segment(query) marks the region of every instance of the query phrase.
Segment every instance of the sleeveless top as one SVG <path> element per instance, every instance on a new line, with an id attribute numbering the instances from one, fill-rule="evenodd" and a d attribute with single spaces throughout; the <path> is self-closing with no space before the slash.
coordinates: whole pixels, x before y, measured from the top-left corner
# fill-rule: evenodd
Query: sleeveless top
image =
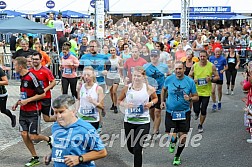
<path id="1" fill-rule="evenodd" d="M 98 102 L 98 95 L 97 90 L 98 86 L 97 83 L 93 83 L 95 84 L 89 89 L 86 89 L 85 84 L 82 84 L 80 91 L 80 108 L 78 110 L 78 117 L 88 122 L 98 122 L 100 119 L 99 112 L 95 105 L 89 102 L 87 98 L 87 96 L 91 96 L 91 98 Z"/>
<path id="2" fill-rule="evenodd" d="M 4 85 L 1 85 L 0 88 L 0 97 L 4 97 L 8 95 L 7 90 Z M 1 78 L 5 76 L 6 76 L 5 73 L 1 67 L 0 68 L 0 81 L 2 81 L 2 79 Z"/>
<path id="3" fill-rule="evenodd" d="M 118 70 L 119 62 L 119 58 L 117 55 L 116 58 L 112 59 L 112 57 L 109 59 L 111 63 L 111 67 L 108 71 L 107 76 L 108 79 L 120 79 L 119 68 Z"/>
<path id="4" fill-rule="evenodd" d="M 203 48 L 203 41 L 200 42 L 202 43 L 198 43 L 197 39 L 195 42 L 196 42 L 196 49 Z M 199 57 L 200 51 L 194 51 L 194 55 L 195 57 Z"/>
<path id="5" fill-rule="evenodd" d="M 187 67 L 186 65 L 186 61 L 184 62 L 185 70 L 184 74 L 188 76 L 190 72 L 191 68 L 191 67 Z M 194 62 L 193 62 L 192 66 L 193 66 Z"/>
<path id="6" fill-rule="evenodd" d="M 133 91 L 132 84 L 129 84 L 127 94 L 126 92 L 126 97 L 125 99 L 126 103 L 133 103 L 134 108 L 126 109 L 125 110 L 124 122 L 126 122 L 134 124 L 145 124 L 150 122 L 150 120 L 149 109 L 145 109 L 144 106 L 145 103 L 149 101 L 149 95 L 147 91 L 147 86 L 144 82 L 142 89 L 138 91 L 134 90 Z"/>
<path id="7" fill-rule="evenodd" d="M 236 70 L 235 67 L 237 63 L 237 60 L 236 53 L 235 51 L 234 57 L 230 57 L 230 52 L 228 55 L 227 60 L 228 66 L 228 70 L 231 71 Z"/>
<path id="8" fill-rule="evenodd" d="M 207 82 L 206 79 L 208 76 L 211 77 L 212 77 L 212 64 L 211 62 L 207 62 L 206 66 L 203 67 L 199 65 L 199 62 L 198 62 L 194 64 L 194 79 L 196 79 L 199 81 L 196 84 L 196 88 L 199 96 L 211 96 L 212 85 L 211 82 Z"/>

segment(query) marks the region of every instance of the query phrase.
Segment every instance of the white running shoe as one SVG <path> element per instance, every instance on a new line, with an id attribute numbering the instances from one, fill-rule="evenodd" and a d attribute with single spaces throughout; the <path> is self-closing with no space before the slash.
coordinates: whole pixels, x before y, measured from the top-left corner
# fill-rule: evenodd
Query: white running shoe
<path id="1" fill-rule="evenodd" d="M 234 93 L 235 92 L 231 91 L 231 95 L 234 95 Z"/>
<path id="2" fill-rule="evenodd" d="M 229 88 L 226 93 L 226 95 L 229 95 L 230 93 Z"/>

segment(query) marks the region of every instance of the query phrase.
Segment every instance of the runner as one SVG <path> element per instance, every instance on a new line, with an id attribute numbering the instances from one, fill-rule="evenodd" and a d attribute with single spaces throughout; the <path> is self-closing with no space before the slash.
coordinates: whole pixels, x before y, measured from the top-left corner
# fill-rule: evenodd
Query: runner
<path id="1" fill-rule="evenodd" d="M 153 130 L 153 135 L 158 134 L 159 134 L 159 128 L 161 121 L 161 110 L 160 105 L 161 100 L 160 96 L 161 92 L 164 82 L 166 75 L 169 74 L 168 64 L 159 63 L 160 55 L 160 51 L 155 49 L 154 48 L 151 52 L 150 59 L 151 59 L 151 63 L 146 64 L 143 66 L 146 72 L 146 74 L 148 78 L 148 83 L 156 89 L 156 93 L 158 97 L 158 101 L 155 105 L 150 108 L 150 116 L 154 123 Z"/>
<path id="2" fill-rule="evenodd" d="M 223 74 L 228 68 L 226 59 L 221 55 L 221 50 L 220 48 L 216 48 L 215 51 L 215 56 L 211 56 L 209 59 L 209 61 L 215 65 L 219 75 L 219 80 L 212 82 L 212 98 L 213 104 L 212 109 L 213 111 L 220 110 L 221 110 L 222 104 L 221 106 L 222 92 L 223 78 Z M 216 93 L 215 95 L 216 90 L 216 86 L 217 84 L 218 100 L 218 104 L 216 102 Z M 218 108 L 217 109 L 217 104 L 218 106 Z"/>
<path id="3" fill-rule="evenodd" d="M 195 84 L 193 80 L 187 76 L 184 75 L 184 71 L 185 69 L 183 63 L 179 61 L 175 63 L 175 75 L 168 76 L 164 82 L 164 86 L 161 93 L 161 109 L 164 109 L 166 106 L 166 113 L 165 124 L 166 132 L 170 136 L 169 139 L 171 142 L 169 146 L 169 153 L 174 153 L 177 141 L 177 135 L 178 133 L 179 141 L 178 148 L 173 161 L 173 165 L 180 165 L 181 161 L 180 156 L 185 146 L 186 136 L 190 128 L 191 113 L 190 108 L 190 102 L 196 102 L 199 98 L 197 93 Z M 166 103 L 165 101 L 166 98 Z"/>
<path id="4" fill-rule="evenodd" d="M 230 48 L 230 52 L 227 53 L 226 56 L 228 66 L 228 70 L 225 72 L 226 76 L 227 83 L 226 81 L 227 86 L 227 90 L 226 94 L 229 95 L 230 93 L 230 83 L 231 85 L 231 95 L 234 95 L 234 91 L 232 90 L 234 90 L 236 75 L 237 75 L 237 71 L 239 68 L 240 63 L 240 59 L 239 54 L 238 55 L 236 51 L 235 53 L 235 47 L 233 44 Z"/>
<path id="5" fill-rule="evenodd" d="M 61 62 L 62 60 L 62 64 L 60 67 L 61 70 L 63 70 L 62 79 L 61 78 L 62 84 L 63 95 L 64 94 L 68 94 L 68 89 L 70 83 L 70 85 L 72 95 L 73 96 L 77 98 L 76 86 L 77 84 L 77 74 L 76 70 L 79 65 L 79 63 L 78 59 L 74 56 L 70 54 L 69 48 L 70 47 L 65 45 L 65 46 L 62 47 L 63 56 Z"/>
<path id="6" fill-rule="evenodd" d="M 193 52 L 191 49 L 188 49 L 186 52 L 186 57 L 181 58 L 181 59 L 179 60 L 183 62 L 185 67 L 185 71 L 184 74 L 188 76 L 192 66 L 193 66 L 194 63 L 199 61 L 200 60 L 196 57 L 194 57 Z"/>
<path id="7" fill-rule="evenodd" d="M 51 91 L 50 91 L 56 84 L 55 78 L 54 77 L 52 73 L 47 67 L 43 66 L 42 65 L 42 57 L 41 53 L 37 52 L 35 52 L 32 57 L 32 61 L 33 69 L 32 67 L 29 71 L 33 73 L 37 78 L 38 79 L 40 84 L 44 90 L 46 94 L 46 95 L 41 101 L 42 107 L 41 111 L 43 115 L 43 118 L 45 122 L 52 122 L 56 121 L 54 116 L 53 116 L 54 114 L 52 109 L 51 111 Z"/>
<path id="8" fill-rule="evenodd" d="M 198 132 L 201 133 L 203 132 L 203 124 L 206 118 L 208 103 L 209 105 L 209 100 L 211 95 L 212 87 L 212 82 L 215 81 L 219 80 L 219 76 L 215 66 L 207 60 L 207 55 L 206 51 L 202 50 L 204 51 L 200 51 L 200 61 L 192 66 L 189 76 L 194 79 L 199 97 L 199 101 L 193 103 L 193 107 L 195 114 L 195 119 L 196 121 L 199 117 L 199 113 L 200 115 L 200 122 L 198 126 Z"/>
<path id="9" fill-rule="evenodd" d="M 26 146 L 30 152 L 32 156 L 31 160 L 27 163 L 26 162 L 25 166 L 29 167 L 37 165 L 40 163 L 34 146 L 35 145 L 31 142 L 37 140 L 42 140 L 47 141 L 49 145 L 51 140 L 49 137 L 47 137 L 39 134 L 40 128 L 40 121 L 41 103 L 39 100 L 43 98 L 45 95 L 45 93 L 39 82 L 35 76 L 35 75 L 28 71 L 27 66 L 27 61 L 24 57 L 19 57 L 15 59 L 14 63 L 14 67 L 16 71 L 16 72 L 20 73 L 21 77 L 20 96 L 20 100 L 17 101 L 15 105 L 13 105 L 12 109 L 14 112 L 19 104 L 20 106 L 20 111 L 19 120 L 21 135 Z"/>
<path id="10" fill-rule="evenodd" d="M 132 83 L 124 87 L 118 99 L 118 104 L 123 108 L 125 108 L 124 125 L 125 133 L 126 137 L 129 135 L 133 136 L 133 141 L 135 141 L 136 137 L 139 136 L 136 143 L 132 143 L 130 139 L 131 137 L 127 140 L 127 146 L 130 153 L 134 155 L 134 167 L 142 167 L 142 156 L 143 146 L 142 139 L 144 135 L 149 134 L 150 125 L 150 121 L 149 108 L 157 103 L 158 98 L 155 92 L 155 88 L 147 84 L 146 83 L 146 75 L 143 67 L 138 66 L 134 68 Z M 152 99 L 149 103 L 149 96 Z"/>
<path id="11" fill-rule="evenodd" d="M 198 58 L 199 56 L 200 51 L 203 50 L 204 50 L 202 38 L 202 34 L 199 32 L 197 35 L 197 39 L 193 42 L 192 47 L 192 48 L 194 52 L 194 56 Z"/>
<path id="12" fill-rule="evenodd" d="M 61 95 L 53 101 L 52 105 L 57 119 L 57 122 L 54 123 L 52 127 L 52 131 L 54 142 L 51 155 L 54 162 L 54 166 L 59 167 L 67 166 L 74 167 L 72 166 L 85 167 L 95 167 L 95 160 L 106 157 L 107 156 L 107 152 L 101 140 L 93 127 L 88 123 L 76 117 L 75 104 L 75 100 L 71 96 L 67 95 Z M 61 142 L 69 140 L 75 142 Z M 70 135 L 70 139 L 68 134 L 76 134 L 76 135 Z M 65 133 L 58 133 L 59 131 L 61 132 L 63 131 Z M 77 134 L 80 137 L 75 138 Z"/>
<path id="13" fill-rule="evenodd" d="M 125 80 L 124 78 L 125 84 L 126 85 L 128 83 L 132 82 L 132 72 L 133 74 L 134 67 L 138 66 L 142 66 L 148 62 L 144 59 L 140 57 L 140 53 L 137 47 L 133 47 L 132 50 L 132 57 L 127 60 L 126 61 L 124 64 L 124 68 L 123 73 Z"/>
<path id="14" fill-rule="evenodd" d="M 98 85 L 102 87 L 103 89 L 104 92 L 105 90 L 105 80 L 104 76 L 107 75 L 107 69 L 109 69 L 110 68 L 109 61 L 108 57 L 103 55 L 103 54 L 98 53 L 98 49 L 99 45 L 98 41 L 94 40 L 91 40 L 89 44 L 90 49 L 90 53 L 86 54 L 83 55 L 80 60 L 81 65 L 88 66 L 92 66 L 95 71 L 96 79 L 98 83 Z M 102 116 L 104 117 L 106 114 L 105 110 L 102 110 Z"/>
<path id="15" fill-rule="evenodd" d="M 110 50 L 111 56 L 109 60 L 111 65 L 110 69 L 108 71 L 107 75 L 106 82 L 108 86 L 108 90 L 110 91 L 110 96 L 112 101 L 112 105 L 110 109 L 110 110 L 114 110 L 114 113 L 118 113 L 117 104 L 117 91 L 120 81 L 120 77 L 119 70 L 123 68 L 123 61 L 120 57 L 116 55 L 116 49 L 115 47 L 111 47 Z"/>
<path id="16" fill-rule="evenodd" d="M 14 127 L 16 126 L 16 116 L 12 114 L 10 110 L 6 108 L 7 101 L 8 95 L 7 88 L 6 90 L 5 85 L 8 85 L 8 80 L 6 75 L 2 68 L 0 66 L 0 111 L 11 119 L 11 126 Z"/>
<path id="17" fill-rule="evenodd" d="M 94 71 L 94 69 L 90 66 L 86 66 L 83 71 L 82 78 L 81 82 L 79 82 L 77 90 L 78 98 L 79 102 L 78 107 L 78 114 L 77 112 L 78 117 L 90 123 L 97 129 L 99 128 L 100 118 L 100 113 L 99 111 L 104 109 L 104 95 L 102 87 L 98 86 L 96 82 L 96 77 Z"/>
<path id="18" fill-rule="evenodd" d="M 40 43 L 36 43 L 34 46 L 35 50 L 41 54 L 42 55 L 41 64 L 43 66 L 49 67 L 51 64 L 51 60 L 49 56 L 46 52 L 42 51 L 42 45 Z"/>

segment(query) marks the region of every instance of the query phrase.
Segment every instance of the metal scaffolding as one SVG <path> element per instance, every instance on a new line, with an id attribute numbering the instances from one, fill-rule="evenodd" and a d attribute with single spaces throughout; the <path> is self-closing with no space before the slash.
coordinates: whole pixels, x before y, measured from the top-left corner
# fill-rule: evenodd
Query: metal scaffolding
<path id="1" fill-rule="evenodd" d="M 189 35 L 189 16 L 190 10 L 189 12 L 190 7 L 189 9 L 190 5 L 190 0 L 181 0 L 181 13 L 180 28 L 180 35 L 181 33 L 182 37 L 187 37 L 188 39 Z"/>

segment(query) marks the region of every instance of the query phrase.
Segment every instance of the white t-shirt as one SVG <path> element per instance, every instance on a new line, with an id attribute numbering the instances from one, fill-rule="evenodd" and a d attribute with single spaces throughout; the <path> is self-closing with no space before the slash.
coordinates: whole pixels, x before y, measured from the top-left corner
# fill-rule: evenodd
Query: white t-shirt
<path id="1" fill-rule="evenodd" d="M 65 29 L 63 21 L 59 20 L 55 20 L 57 21 L 54 21 L 54 27 L 56 30 L 57 31 L 64 31 L 64 27 Z"/>
<path id="2" fill-rule="evenodd" d="M 167 64 L 167 61 L 173 60 L 172 59 L 171 55 L 167 52 L 163 51 L 161 51 L 159 61 L 160 63 Z"/>

